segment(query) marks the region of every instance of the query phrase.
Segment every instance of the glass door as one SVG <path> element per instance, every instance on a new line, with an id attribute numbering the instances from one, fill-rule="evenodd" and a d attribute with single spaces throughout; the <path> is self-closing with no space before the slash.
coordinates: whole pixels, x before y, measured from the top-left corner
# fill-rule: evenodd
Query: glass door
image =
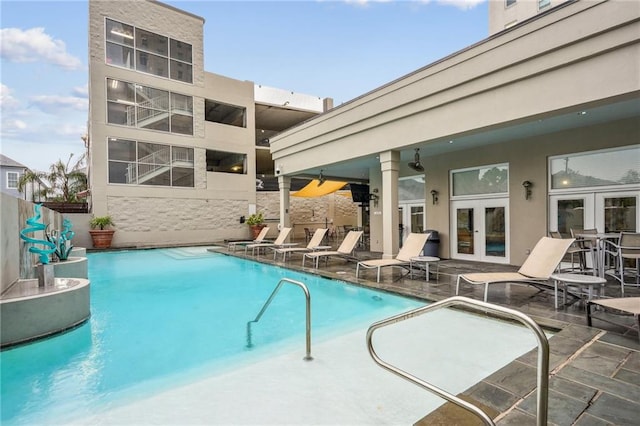
<path id="1" fill-rule="evenodd" d="M 571 238 L 571 229 L 592 229 L 595 227 L 594 218 L 594 199 L 593 194 L 564 194 L 562 195 L 555 195 L 550 197 L 550 218 L 549 223 L 551 231 L 559 231 L 564 238 Z"/>
<path id="2" fill-rule="evenodd" d="M 409 234 L 410 233 L 423 233 L 425 224 L 424 203 L 412 203 L 408 204 L 401 204 L 399 207 L 399 223 L 402 230 L 400 242 L 404 242 Z"/>
<path id="3" fill-rule="evenodd" d="M 638 232 L 640 219 L 638 206 L 640 199 L 640 195 L 638 191 L 620 192 L 598 193 L 595 196 L 595 221 L 597 229 L 606 233 L 629 232 Z"/>
<path id="4" fill-rule="evenodd" d="M 452 202 L 452 241 L 452 258 L 499 263 L 509 263 L 508 236 L 508 199 L 490 199 L 488 200 L 469 200 Z"/>

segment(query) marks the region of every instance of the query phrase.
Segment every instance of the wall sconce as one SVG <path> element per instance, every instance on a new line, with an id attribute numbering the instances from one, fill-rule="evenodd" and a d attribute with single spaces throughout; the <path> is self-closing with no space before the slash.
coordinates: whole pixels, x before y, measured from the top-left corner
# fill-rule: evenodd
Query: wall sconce
<path id="1" fill-rule="evenodd" d="M 373 189 L 373 193 L 369 194 L 369 198 L 372 202 L 373 200 L 373 205 L 374 207 L 378 207 L 379 197 L 377 194 L 378 190 L 379 189 Z"/>
<path id="2" fill-rule="evenodd" d="M 525 199 L 528 200 L 530 199 L 532 193 L 531 189 L 533 185 L 531 181 L 525 180 L 522 184 L 525 190 Z"/>
<path id="3" fill-rule="evenodd" d="M 438 191 L 434 189 L 433 191 L 432 189 L 430 193 L 432 197 L 432 204 L 435 205 L 438 203 Z"/>

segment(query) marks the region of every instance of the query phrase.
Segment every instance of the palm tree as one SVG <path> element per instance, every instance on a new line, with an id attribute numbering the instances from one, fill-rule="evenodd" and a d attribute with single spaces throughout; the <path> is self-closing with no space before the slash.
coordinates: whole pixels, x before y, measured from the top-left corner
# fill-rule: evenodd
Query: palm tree
<path id="1" fill-rule="evenodd" d="M 70 154 L 69 158 L 65 164 L 61 159 L 50 166 L 49 172 L 39 172 L 29 171 L 21 176 L 18 185 L 18 190 L 23 193 L 28 183 L 44 180 L 48 181 L 50 187 L 46 188 L 41 191 L 44 196 L 51 201 L 70 203 L 80 202 L 76 194 L 87 189 L 88 180 L 86 174 L 81 170 L 85 157 L 84 153 L 72 166 L 70 166 L 74 154 Z"/>

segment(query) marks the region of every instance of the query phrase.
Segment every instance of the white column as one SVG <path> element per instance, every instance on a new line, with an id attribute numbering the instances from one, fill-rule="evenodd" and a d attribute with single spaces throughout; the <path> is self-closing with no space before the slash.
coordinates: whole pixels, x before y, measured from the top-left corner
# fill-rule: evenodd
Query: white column
<path id="1" fill-rule="evenodd" d="M 383 258 L 387 259 L 395 257 L 399 249 L 399 234 L 398 203 L 398 187 L 399 167 L 400 153 L 397 151 L 387 151 L 380 153 L 380 158 L 382 177 L 382 189 L 381 193 L 382 215 L 382 220 Z"/>
<path id="2" fill-rule="evenodd" d="M 280 203 L 280 212 L 279 216 L 280 224 L 280 228 L 290 227 L 290 214 L 289 210 L 290 206 L 290 192 L 291 178 L 287 176 L 281 175 L 278 178 L 279 189 Z"/>

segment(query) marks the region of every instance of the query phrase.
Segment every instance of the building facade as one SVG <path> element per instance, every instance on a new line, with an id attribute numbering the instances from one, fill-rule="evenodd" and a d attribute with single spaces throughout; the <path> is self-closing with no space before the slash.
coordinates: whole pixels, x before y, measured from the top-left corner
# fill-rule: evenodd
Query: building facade
<path id="1" fill-rule="evenodd" d="M 374 203 L 370 205 L 371 249 L 383 252 L 383 257 L 394 257 L 400 244 L 398 211 L 405 181 L 423 182 L 423 201 L 415 200 L 424 215 L 423 228 L 439 231 L 439 257 L 520 265 L 539 238 L 554 230 L 568 235 L 572 229 L 595 228 L 602 232 L 638 231 L 640 222 L 640 83 L 640 9 L 634 1 L 579 1 L 562 3 L 449 56 L 387 84 L 272 138 L 272 156 L 289 176 L 324 173 L 347 180 L 367 176 Z"/>
<path id="2" fill-rule="evenodd" d="M 489 34 L 492 35 L 532 18 L 549 11 L 560 4 L 576 0 L 491 0 L 488 5 L 489 7 Z"/>
<path id="3" fill-rule="evenodd" d="M 97 216 L 110 215 L 117 226 L 113 244 L 117 247 L 203 243 L 231 238 L 248 237 L 248 228 L 240 219 L 256 210 L 257 176 L 273 176 L 274 168 L 269 149 L 269 136 L 332 107 L 331 100 L 257 85 L 204 71 L 204 19 L 154 0 L 124 1 L 117 2 L 90 0 L 89 5 L 89 175 L 92 213 Z"/>

